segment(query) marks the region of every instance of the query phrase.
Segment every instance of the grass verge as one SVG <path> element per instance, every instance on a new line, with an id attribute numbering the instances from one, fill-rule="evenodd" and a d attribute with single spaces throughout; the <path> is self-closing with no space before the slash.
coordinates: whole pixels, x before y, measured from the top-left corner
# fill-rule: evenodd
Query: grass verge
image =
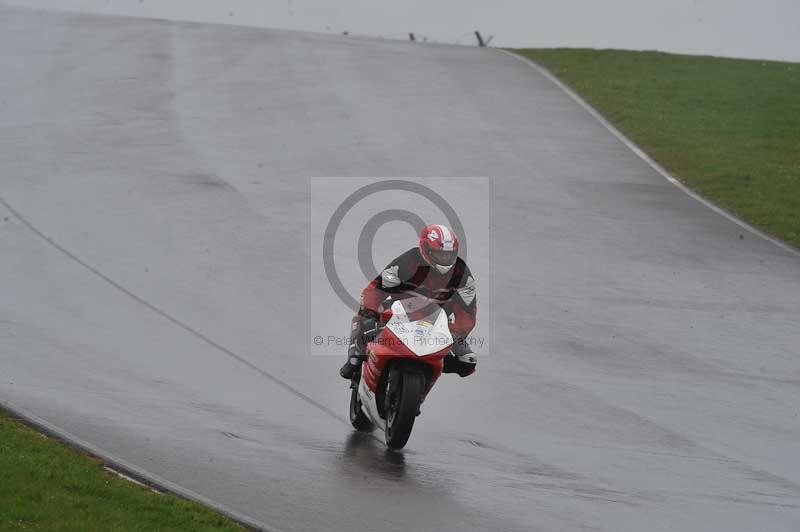
<path id="1" fill-rule="evenodd" d="M 672 174 L 694 190 L 729 211 L 796 247 L 800 247 L 800 64 L 633 51 L 573 49 L 521 49 L 512 51 L 540 63 L 566 83 Z"/>
<path id="2" fill-rule="evenodd" d="M 0 531 L 106 532 L 117 531 L 207 531 L 242 532 L 242 528 L 232 521 L 202 506 L 171 495 L 155 493 L 149 489 L 124 480 L 106 471 L 102 463 L 53 439 L 47 438 L 0 411 Z"/>

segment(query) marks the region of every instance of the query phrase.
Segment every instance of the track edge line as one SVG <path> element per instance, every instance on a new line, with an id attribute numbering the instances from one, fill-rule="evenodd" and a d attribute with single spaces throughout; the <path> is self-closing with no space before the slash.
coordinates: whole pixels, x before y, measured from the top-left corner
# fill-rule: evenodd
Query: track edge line
<path id="1" fill-rule="evenodd" d="M 689 188 L 648 155 L 645 151 L 612 124 L 596 109 L 573 90 L 553 74 L 550 70 L 528 58 L 505 49 L 494 48 L 492 49 L 498 51 L 526 64 L 553 83 L 569 96 L 600 123 L 622 143 L 660 175 L 686 194 L 718 214 L 751 233 L 773 244 L 792 255 L 800 258 L 800 250 L 785 242 L 771 236 L 700 195 Z"/>
<path id="2" fill-rule="evenodd" d="M 0 399 L 0 409 L 25 425 L 68 446 L 83 452 L 94 458 L 101 460 L 107 466 L 150 488 L 166 493 L 203 505 L 232 520 L 246 529 L 261 532 L 284 532 L 284 531 L 249 517 L 223 504 L 206 497 L 194 491 L 172 482 L 120 458 L 109 452 L 82 439 L 63 429 L 8 401 Z"/>

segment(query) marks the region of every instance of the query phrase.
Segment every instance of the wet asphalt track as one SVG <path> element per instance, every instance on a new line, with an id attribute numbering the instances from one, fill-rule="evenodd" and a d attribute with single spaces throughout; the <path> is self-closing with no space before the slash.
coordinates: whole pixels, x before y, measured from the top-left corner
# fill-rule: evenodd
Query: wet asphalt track
<path id="1" fill-rule="evenodd" d="M 749 233 L 687 196 L 656 173 L 550 81 L 523 63 L 496 51 L 226 27 L 34 12 L 0 7 L 0 402 L 17 406 L 132 464 L 279 530 L 412 530 L 797 531 L 800 527 L 800 260 L 797 256 Z M 300 342 L 308 297 L 305 278 L 308 177 L 316 175 L 446 176 L 485 175 L 495 178 L 495 208 L 496 231 L 494 346 L 472 382 L 449 379 L 437 386 L 403 455 L 387 455 L 378 441 L 353 434 L 346 423 L 346 389 L 335 374 L 340 359 L 310 357 Z"/>

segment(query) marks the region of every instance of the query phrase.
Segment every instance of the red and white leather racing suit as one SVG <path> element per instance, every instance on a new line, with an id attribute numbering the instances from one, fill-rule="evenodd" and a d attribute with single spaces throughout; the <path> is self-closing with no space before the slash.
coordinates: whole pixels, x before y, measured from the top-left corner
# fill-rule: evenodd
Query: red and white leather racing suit
<path id="1" fill-rule="evenodd" d="M 415 247 L 407 251 L 388 264 L 367 286 L 362 293 L 361 307 L 352 322 L 351 345 L 360 352 L 363 347 L 361 324 L 366 318 L 376 318 L 384 309 L 382 305 L 389 295 L 412 291 L 439 301 L 449 319 L 451 333 L 454 339 L 454 354 L 471 353 L 467 339 L 476 322 L 477 310 L 476 284 L 468 266 L 460 257 L 449 271 L 443 274 L 428 265 L 422 257 L 419 248 Z"/>

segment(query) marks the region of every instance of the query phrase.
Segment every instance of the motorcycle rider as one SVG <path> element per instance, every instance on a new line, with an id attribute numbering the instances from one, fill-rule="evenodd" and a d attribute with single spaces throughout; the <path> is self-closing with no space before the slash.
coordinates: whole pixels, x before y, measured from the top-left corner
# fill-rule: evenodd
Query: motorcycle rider
<path id="1" fill-rule="evenodd" d="M 457 235 L 445 225 L 429 225 L 420 233 L 419 246 L 407 251 L 392 261 L 363 289 L 360 309 L 352 321 L 351 338 L 347 361 L 340 370 L 340 376 L 350 380 L 360 367 L 365 355 L 365 345 L 374 338 L 365 336 L 365 325 L 377 322 L 381 311 L 381 305 L 390 295 L 413 291 L 437 300 L 448 316 L 454 344 L 451 354 L 444 358 L 444 373 L 456 373 L 463 377 L 474 373 L 477 362 L 477 358 L 470 348 L 467 338 L 475 323 L 477 313 L 476 286 L 474 278 L 464 260 L 458 257 L 459 243 Z"/>

